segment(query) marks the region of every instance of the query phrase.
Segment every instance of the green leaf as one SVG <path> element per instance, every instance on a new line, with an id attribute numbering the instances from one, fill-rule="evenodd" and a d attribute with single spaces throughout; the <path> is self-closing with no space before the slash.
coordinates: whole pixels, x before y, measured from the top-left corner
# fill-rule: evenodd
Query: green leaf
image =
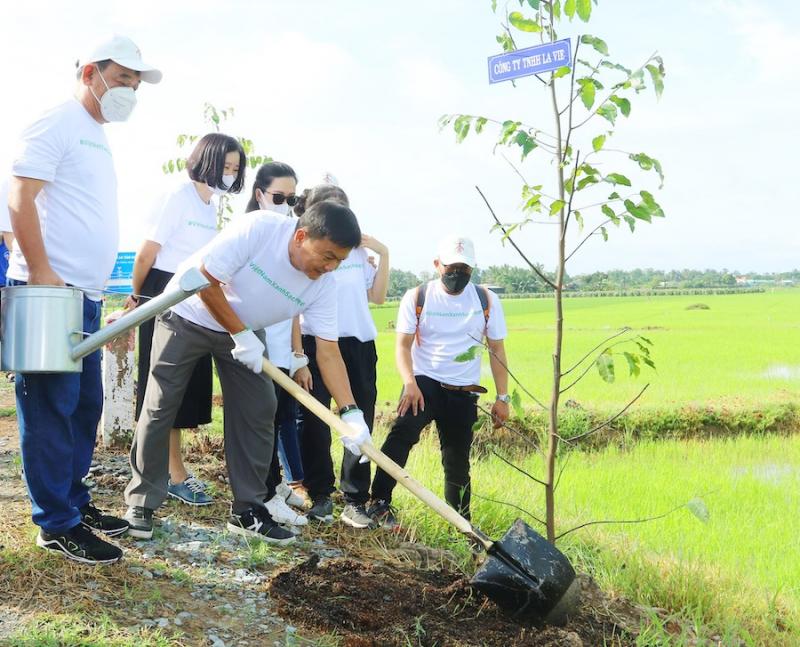
<path id="1" fill-rule="evenodd" d="M 639 153 L 637 154 L 630 154 L 629 159 L 638 163 L 643 170 L 655 170 L 659 176 L 660 182 L 659 188 L 663 188 L 664 178 L 663 171 L 659 161 L 650 157 L 644 153 Z"/>
<path id="2" fill-rule="evenodd" d="M 657 98 L 660 98 L 663 92 L 664 87 L 663 78 L 664 75 L 663 64 L 656 66 L 649 63 L 646 68 L 650 75 L 652 80 Z"/>
<path id="3" fill-rule="evenodd" d="M 650 212 L 646 209 L 639 205 L 635 205 L 630 199 L 625 199 L 624 204 L 628 212 L 629 213 L 636 218 L 645 221 L 649 223 L 651 222 L 651 216 Z"/>
<path id="4" fill-rule="evenodd" d="M 534 9 L 537 10 L 539 9 L 540 3 L 541 0 L 527 0 L 529 5 Z M 522 0 L 520 0 L 521 5 L 522 4 Z"/>
<path id="5" fill-rule="evenodd" d="M 626 222 L 629 226 L 631 232 L 634 232 L 635 228 L 635 218 L 630 215 L 626 213 L 622 216 Z"/>
<path id="6" fill-rule="evenodd" d="M 472 117 L 468 115 L 460 115 L 455 121 L 453 125 L 456 133 L 456 139 L 459 144 L 465 139 L 469 132 Z"/>
<path id="7" fill-rule="evenodd" d="M 648 357 L 642 357 L 642 361 L 655 371 L 656 367 L 656 366 L 654 362 Z"/>
<path id="8" fill-rule="evenodd" d="M 474 128 L 476 134 L 480 134 L 488 120 L 484 117 L 477 117 L 475 121 Z"/>
<path id="9" fill-rule="evenodd" d="M 488 416 L 486 414 L 482 414 L 478 416 L 478 417 L 475 423 L 473 424 L 472 429 L 473 433 L 477 433 L 477 432 L 481 431 L 485 424 L 488 420 Z"/>
<path id="10" fill-rule="evenodd" d="M 613 103 L 606 102 L 597 109 L 596 113 L 607 120 L 614 126 L 617 115 L 617 108 Z"/>
<path id="11" fill-rule="evenodd" d="M 624 356 L 627 361 L 629 370 L 629 375 L 633 377 L 638 377 L 640 373 L 639 357 L 633 354 L 628 352 L 623 352 Z"/>
<path id="12" fill-rule="evenodd" d="M 500 44 L 505 52 L 514 51 L 516 48 L 513 40 L 508 33 L 503 33 L 495 37 L 496 41 Z"/>
<path id="13" fill-rule="evenodd" d="M 611 95 L 608 99 L 612 102 L 619 108 L 624 117 L 628 117 L 631 109 L 631 105 L 629 100 L 615 95 Z"/>
<path id="14" fill-rule="evenodd" d="M 514 389 L 511 396 L 511 404 L 515 414 L 519 419 L 524 419 L 525 413 L 522 403 L 521 397 L 517 389 Z"/>
<path id="15" fill-rule="evenodd" d="M 605 349 L 597 358 L 595 362 L 598 372 L 603 380 L 608 383 L 613 383 L 615 379 L 614 359 L 610 349 Z"/>
<path id="16" fill-rule="evenodd" d="M 580 211 L 576 210 L 572 212 L 581 231 L 584 227 L 584 221 Z"/>
<path id="17" fill-rule="evenodd" d="M 560 211 L 561 211 L 566 204 L 564 200 L 557 199 L 553 201 L 550 207 L 550 216 L 556 215 Z"/>
<path id="18" fill-rule="evenodd" d="M 481 345 L 473 345 L 466 351 L 458 355 L 454 359 L 454 361 L 461 363 L 467 362 L 476 359 L 480 354 L 484 347 Z"/>
<path id="19" fill-rule="evenodd" d="M 604 204 L 601 208 L 602 213 L 616 225 L 618 226 L 620 223 L 620 218 L 615 213 L 608 205 Z"/>
<path id="20" fill-rule="evenodd" d="M 533 19 L 526 18 L 522 13 L 516 11 L 510 13 L 508 17 L 510 24 L 521 31 L 530 33 L 541 32 L 541 26 Z"/>
<path id="21" fill-rule="evenodd" d="M 452 120 L 455 116 L 451 114 L 445 114 L 440 117 L 438 121 L 438 125 L 440 130 L 444 129 L 448 125 L 449 125 Z"/>
<path id="22" fill-rule="evenodd" d="M 569 74 L 571 70 L 570 66 L 564 66 L 559 68 L 553 72 L 553 78 L 556 79 L 561 78 Z"/>
<path id="23" fill-rule="evenodd" d="M 593 138 L 592 143 L 593 148 L 595 152 L 600 151 L 604 144 L 606 139 L 606 135 L 598 135 L 597 137 Z"/>
<path id="24" fill-rule="evenodd" d="M 608 240 L 608 233 L 605 227 L 601 226 L 600 229 L 605 242 L 609 241 Z"/>
<path id="25" fill-rule="evenodd" d="M 506 120 L 502 125 L 502 130 L 500 139 L 498 143 L 503 145 L 507 144 L 511 136 L 515 133 L 517 129 L 521 124 L 521 122 L 510 120 Z"/>
<path id="26" fill-rule="evenodd" d="M 642 202 L 652 215 L 658 217 L 664 217 L 665 215 L 661 207 L 655 200 L 652 194 L 647 191 L 643 190 L 639 192 L 642 198 Z"/>
<path id="27" fill-rule="evenodd" d="M 618 192 L 614 191 L 608 196 L 608 200 L 617 200 L 621 199 L 621 197 Z"/>
<path id="28" fill-rule="evenodd" d="M 556 20 L 560 20 L 561 16 L 561 0 L 551 0 L 551 5 L 553 16 Z"/>
<path id="29" fill-rule="evenodd" d="M 630 180 L 625 176 L 621 174 L 617 173 L 610 173 L 604 177 L 604 181 L 610 183 L 614 185 L 618 185 L 631 186 Z"/>
<path id="30" fill-rule="evenodd" d="M 596 176 L 590 175 L 583 178 L 578 182 L 576 190 L 577 191 L 583 190 L 588 185 L 600 183 Z"/>
<path id="31" fill-rule="evenodd" d="M 693 515 L 699 520 L 704 523 L 708 523 L 710 519 L 710 514 L 706 505 L 702 499 L 696 497 L 687 502 L 686 506 Z"/>
<path id="32" fill-rule="evenodd" d="M 577 0 L 576 7 L 577 12 L 580 19 L 584 22 L 588 22 L 590 18 L 591 12 L 591 0 Z"/>
<path id="33" fill-rule="evenodd" d="M 607 44 L 600 38 L 586 34 L 581 37 L 581 43 L 588 44 L 592 46 L 596 51 L 605 56 L 609 55 Z"/>
<path id="34" fill-rule="evenodd" d="M 595 86 L 591 79 L 583 78 L 577 80 L 580 85 L 580 97 L 587 110 L 591 109 L 594 103 L 596 90 Z"/>
<path id="35" fill-rule="evenodd" d="M 607 68 L 612 69 L 623 72 L 629 77 L 632 71 L 628 68 L 618 63 L 614 63 L 609 61 L 602 60 L 599 65 Z"/>
<path id="36" fill-rule="evenodd" d="M 576 0 L 566 0 L 563 7 L 564 14 L 568 17 L 571 21 L 574 16 L 576 9 Z"/>
<path id="37" fill-rule="evenodd" d="M 169 160 L 168 165 L 169 173 L 173 173 L 175 170 L 175 164 L 174 160 Z"/>
<path id="38" fill-rule="evenodd" d="M 491 8 L 493 13 L 497 12 L 496 11 L 497 4 L 497 0 L 491 0 Z"/>
<path id="39" fill-rule="evenodd" d="M 514 142 L 522 148 L 522 159 L 524 160 L 529 153 L 537 147 L 537 145 L 534 139 L 524 131 L 519 130 L 515 137 Z"/>

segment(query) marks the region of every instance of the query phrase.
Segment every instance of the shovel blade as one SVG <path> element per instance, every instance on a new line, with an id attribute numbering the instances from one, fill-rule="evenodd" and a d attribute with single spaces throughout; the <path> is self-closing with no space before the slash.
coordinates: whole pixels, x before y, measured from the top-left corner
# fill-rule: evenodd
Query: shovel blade
<path id="1" fill-rule="evenodd" d="M 471 584 L 515 618 L 528 620 L 540 624 L 545 621 L 575 580 L 575 572 L 567 558 L 552 544 L 518 518 L 504 536 L 489 549 L 487 558 L 472 578 Z"/>

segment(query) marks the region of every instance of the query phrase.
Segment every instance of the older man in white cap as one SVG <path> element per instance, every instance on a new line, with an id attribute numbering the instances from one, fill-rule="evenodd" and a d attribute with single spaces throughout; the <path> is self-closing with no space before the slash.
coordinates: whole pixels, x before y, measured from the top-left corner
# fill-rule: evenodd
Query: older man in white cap
<path id="1" fill-rule="evenodd" d="M 74 98 L 46 112 L 22 133 L 20 149 L 12 164 L 8 203 L 16 243 L 8 271 L 9 285 L 72 285 L 84 291 L 84 332 L 95 332 L 100 326 L 101 291 L 115 263 L 118 246 L 117 184 L 112 155 L 103 128 L 104 123 L 127 120 L 136 103 L 136 92 L 141 82 L 159 83 L 162 73 L 142 60 L 139 48 L 127 37 L 115 36 L 102 42 L 77 62 L 77 86 Z M 99 512 L 91 503 L 89 492 L 82 480 L 90 464 L 103 403 L 99 351 L 83 359 L 83 373 L 19 374 L 15 382 L 22 457 L 34 523 L 40 527 L 36 545 L 64 554 L 68 558 L 86 564 L 113 563 L 121 558 L 122 550 L 99 537 L 126 533 L 128 522 Z"/>
<path id="2" fill-rule="evenodd" d="M 381 450 L 403 467 L 412 447 L 418 442 L 421 432 L 431 422 L 435 420 L 439 437 L 445 481 L 444 490 L 446 502 L 470 519 L 470 452 L 473 436 L 472 428 L 477 419 L 477 395 L 488 391 L 480 385 L 481 355 L 473 352 L 470 360 L 458 361 L 485 338 L 491 352 L 490 364 L 497 395 L 491 411 L 496 428 L 507 420 L 509 413 L 508 376 L 504 346 L 506 327 L 502 307 L 497 296 L 486 288 L 469 282 L 476 263 L 473 242 L 465 237 L 450 237 L 440 242 L 438 256 L 433 262 L 439 278 L 406 292 L 401 302 L 397 318 L 396 363 L 404 384 L 398 408 L 398 415 Z M 371 488 L 372 500 L 368 513 L 376 523 L 388 528 L 397 525 L 390 498 L 396 481 L 378 467 Z"/>

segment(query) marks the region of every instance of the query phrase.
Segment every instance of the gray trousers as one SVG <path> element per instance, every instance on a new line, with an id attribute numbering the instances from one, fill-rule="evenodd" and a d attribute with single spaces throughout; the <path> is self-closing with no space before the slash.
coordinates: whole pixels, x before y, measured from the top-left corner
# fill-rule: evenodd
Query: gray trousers
<path id="1" fill-rule="evenodd" d="M 253 507 L 262 506 L 267 493 L 266 482 L 273 452 L 276 397 L 272 381 L 263 374 L 256 374 L 233 358 L 231 354 L 234 343 L 229 334 L 212 331 L 188 321 L 169 310 L 157 318 L 153 337 L 150 370 L 142 411 L 136 429 L 130 455 L 132 478 L 125 491 L 127 505 L 157 509 L 166 498 L 169 475 L 169 436 L 175 417 L 197 360 L 210 352 L 215 360 L 224 398 L 224 445 L 227 468 L 234 500 L 233 511 L 239 513 Z M 257 333 L 263 342 L 263 330 Z"/>

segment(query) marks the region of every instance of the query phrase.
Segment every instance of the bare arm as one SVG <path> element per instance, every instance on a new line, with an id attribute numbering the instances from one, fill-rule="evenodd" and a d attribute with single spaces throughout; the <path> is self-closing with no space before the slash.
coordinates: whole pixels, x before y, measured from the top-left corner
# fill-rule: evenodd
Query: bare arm
<path id="1" fill-rule="evenodd" d="M 28 283 L 34 285 L 64 285 L 64 281 L 55 272 L 51 267 L 43 241 L 39 216 L 35 203 L 35 199 L 46 183 L 42 180 L 12 176 L 9 185 L 9 210 L 12 229 L 18 245 L 27 263 L 29 270 Z"/>
<path id="2" fill-rule="evenodd" d="M 3 240 L 8 250 L 11 250 L 14 242 L 14 237 L 13 233 L 9 232 L 2 232 Z"/>
<path id="3" fill-rule="evenodd" d="M 132 308 L 136 306 L 145 279 L 152 268 L 159 252 L 161 248 L 160 244 L 150 240 L 145 240 L 138 251 L 134 261 L 132 281 L 132 297 L 128 297 L 125 304 L 126 308 Z"/>
<path id="4" fill-rule="evenodd" d="M 227 331 L 232 335 L 244 331 L 246 327 L 233 310 L 229 304 L 221 287 L 221 283 L 216 278 L 209 274 L 204 265 L 201 265 L 200 270 L 211 283 L 210 287 L 207 288 L 198 293 L 200 299 L 217 322 Z"/>
<path id="5" fill-rule="evenodd" d="M 380 262 L 372 286 L 367 292 L 369 302 L 379 305 L 384 303 L 388 289 L 389 269 L 389 251 L 387 246 L 376 239 L 366 235 L 362 235 L 362 245 L 374 251 L 380 255 Z"/>
<path id="6" fill-rule="evenodd" d="M 295 316 L 292 320 L 291 343 L 292 353 L 304 354 L 304 350 L 302 344 L 302 337 L 299 316 Z M 294 378 L 295 382 L 307 391 L 310 392 L 313 387 L 313 378 L 307 365 L 295 371 Z"/>
<path id="7" fill-rule="evenodd" d="M 494 381 L 497 395 L 508 395 L 508 379 L 507 360 L 503 340 L 495 340 L 487 339 L 488 346 L 490 351 L 490 366 Z M 494 427 L 497 428 L 509 418 L 509 404 L 496 400 L 492 408 L 492 413 L 494 420 Z"/>
<path id="8" fill-rule="evenodd" d="M 316 360 L 325 384 L 339 408 L 355 403 L 352 393 L 346 368 L 339 349 L 338 342 L 325 340 L 316 336 Z"/>
<path id="9" fill-rule="evenodd" d="M 414 334 L 397 333 L 396 337 L 395 356 L 397 368 L 403 382 L 403 390 L 397 409 L 398 414 L 402 416 L 410 409 L 413 415 L 417 415 L 418 411 L 424 411 L 424 398 L 417 384 L 413 371 L 411 351 L 415 338 Z"/>
<path id="10" fill-rule="evenodd" d="M 291 339 L 291 347 L 293 352 L 298 353 L 304 353 L 302 342 L 302 337 L 299 316 L 295 316 L 292 320 Z"/>

